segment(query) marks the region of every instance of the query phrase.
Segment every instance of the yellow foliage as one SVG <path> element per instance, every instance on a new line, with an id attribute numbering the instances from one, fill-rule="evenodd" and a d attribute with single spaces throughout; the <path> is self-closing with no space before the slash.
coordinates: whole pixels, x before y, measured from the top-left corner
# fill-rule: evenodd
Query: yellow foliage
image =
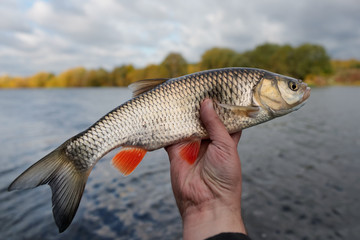
<path id="1" fill-rule="evenodd" d="M 188 64 L 187 70 L 188 74 L 189 74 L 201 71 L 200 65 L 198 64 Z"/>
<path id="2" fill-rule="evenodd" d="M 18 77 L 11 77 L 7 75 L 5 75 L 0 77 L 0 88 L 22 88 L 27 87 L 26 83 L 24 78 Z"/>
<path id="3" fill-rule="evenodd" d="M 360 61 L 356 59 L 350 59 L 348 60 L 332 60 L 331 62 L 333 67 L 337 70 L 347 69 L 360 68 Z"/>
<path id="4" fill-rule="evenodd" d="M 316 75 L 312 74 L 308 74 L 304 80 L 304 81 L 311 86 L 324 86 L 329 85 L 329 83 L 330 79 L 323 76 Z"/>
<path id="5" fill-rule="evenodd" d="M 33 88 L 40 87 L 45 87 L 47 83 L 50 79 L 54 77 L 54 75 L 50 73 L 44 72 L 40 72 L 26 79 L 27 85 L 27 87 Z"/>

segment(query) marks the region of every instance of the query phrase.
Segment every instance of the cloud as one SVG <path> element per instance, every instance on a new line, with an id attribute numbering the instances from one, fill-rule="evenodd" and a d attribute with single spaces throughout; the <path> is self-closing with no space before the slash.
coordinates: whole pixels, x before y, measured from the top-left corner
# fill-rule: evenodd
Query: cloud
<path id="1" fill-rule="evenodd" d="M 80 65 L 90 68 L 104 67 L 110 69 L 121 64 L 132 63 L 139 67 L 151 63 L 159 63 L 170 52 L 179 52 L 190 62 L 199 61 L 201 54 L 206 50 L 214 46 L 228 47 L 240 51 L 248 50 L 263 42 L 288 43 L 295 45 L 308 42 L 324 45 L 333 58 L 360 58 L 360 28 L 358 28 L 360 7 L 356 0 L 321 0 L 287 1 L 283 0 L 267 1 L 242 1 L 228 0 L 220 2 L 215 0 L 191 1 L 187 0 L 179 1 L 172 0 L 164 1 L 157 0 L 151 1 L 140 0 L 134 1 L 98 0 L 56 0 L 52 1 L 36 0 L 2 0 L 0 4 L 0 13 L 2 17 L 0 24 L 0 74 L 29 75 L 41 71 L 49 71 L 57 73 L 66 69 Z"/>

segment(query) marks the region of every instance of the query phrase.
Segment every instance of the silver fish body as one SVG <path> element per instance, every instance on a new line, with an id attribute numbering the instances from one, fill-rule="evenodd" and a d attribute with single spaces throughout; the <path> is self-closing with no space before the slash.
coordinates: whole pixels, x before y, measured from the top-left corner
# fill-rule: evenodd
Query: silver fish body
<path id="1" fill-rule="evenodd" d="M 199 116 L 200 102 L 208 97 L 215 102 L 215 109 L 230 134 L 288 113 L 292 111 L 305 102 L 309 95 L 310 89 L 301 81 L 269 72 L 264 70 L 245 68 L 228 68 L 205 71 L 167 80 L 155 87 L 143 81 L 135 85 L 136 96 L 105 115 L 88 129 L 68 140 L 55 150 L 33 165 L 21 175 L 9 186 L 9 190 L 31 188 L 46 183 L 50 185 L 53 193 L 53 211 L 55 220 L 61 233 L 69 226 L 75 214 L 80 201 L 87 178 L 96 162 L 111 150 L 120 146 L 127 146 L 139 148 L 149 151 L 157 149 L 179 142 L 190 139 L 202 139 L 207 138 L 207 133 L 200 120 Z"/>
<path id="2" fill-rule="evenodd" d="M 261 70 L 245 69 L 224 69 L 193 74 L 178 78 L 172 79 L 159 86 L 132 99 L 110 112 L 83 133 L 75 137 L 68 145 L 65 153 L 73 158 L 79 170 L 85 170 L 94 165 L 98 159 L 111 150 L 120 146 L 137 146 L 149 150 L 155 150 L 182 140 L 193 137 L 205 138 L 207 134 L 200 121 L 199 117 L 200 101 L 206 98 L 210 98 L 217 102 L 232 105 L 242 105 L 246 106 L 252 104 L 252 89 L 265 73 Z M 218 109 L 219 115 L 230 133 L 256 124 L 267 119 L 254 119 L 245 117 L 235 118 L 229 112 Z"/>

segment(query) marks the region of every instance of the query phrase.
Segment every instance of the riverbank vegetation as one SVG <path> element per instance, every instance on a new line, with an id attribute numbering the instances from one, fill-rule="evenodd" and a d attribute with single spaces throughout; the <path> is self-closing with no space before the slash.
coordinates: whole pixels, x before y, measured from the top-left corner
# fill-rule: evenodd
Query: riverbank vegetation
<path id="1" fill-rule="evenodd" d="M 159 64 L 151 64 L 143 68 L 137 68 L 131 64 L 119 66 L 110 71 L 101 68 L 97 69 L 87 69 L 83 67 L 76 67 L 68 70 L 57 75 L 47 72 L 40 72 L 28 77 L 0 76 L 0 88 L 20 88 L 55 87 L 77 87 L 126 86 L 138 80 L 156 78 L 170 78 L 208 69 L 228 67 L 251 67 L 260 68 L 301 79 L 310 84 L 316 86 L 339 85 L 360 85 L 360 61 L 355 59 L 345 60 L 331 60 L 324 47 L 309 43 L 294 47 L 290 45 L 282 45 L 267 43 L 258 46 L 254 49 L 240 53 L 228 48 L 213 48 L 206 51 L 202 56 L 200 62 L 196 63 L 188 63 L 180 53 L 169 53 L 163 61 Z"/>

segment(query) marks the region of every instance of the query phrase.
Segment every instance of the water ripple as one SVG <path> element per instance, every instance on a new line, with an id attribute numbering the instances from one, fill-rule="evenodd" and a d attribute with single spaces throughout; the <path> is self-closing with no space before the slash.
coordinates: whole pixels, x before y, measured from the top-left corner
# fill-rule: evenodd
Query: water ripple
<path id="1" fill-rule="evenodd" d="M 37 160 L 67 139 L 86 128 L 104 114 L 131 96 L 130 92 L 120 88 L 108 89 L 32 90 L 2 91 L 0 97 L 1 166 L 0 177 L 0 237 L 6 239 L 180 239 L 182 226 L 180 218 L 171 189 L 168 158 L 164 150 L 150 152 L 131 176 L 124 177 L 110 165 L 111 153 L 98 163 L 91 174 L 76 216 L 68 230 L 59 235 L 52 216 L 50 187 L 46 186 L 27 191 L 7 192 L 7 187 L 16 176 Z M 336 88 L 314 89 L 308 103 L 300 110 L 289 115 L 244 131 L 239 147 L 243 170 L 243 212 L 248 231 L 254 239 L 352 239 L 356 239 L 360 234 L 358 223 L 360 216 L 360 189 L 359 180 L 360 164 L 359 159 L 360 147 L 358 120 L 360 116 L 359 104 L 355 104 L 360 94 L 360 88 Z"/>

